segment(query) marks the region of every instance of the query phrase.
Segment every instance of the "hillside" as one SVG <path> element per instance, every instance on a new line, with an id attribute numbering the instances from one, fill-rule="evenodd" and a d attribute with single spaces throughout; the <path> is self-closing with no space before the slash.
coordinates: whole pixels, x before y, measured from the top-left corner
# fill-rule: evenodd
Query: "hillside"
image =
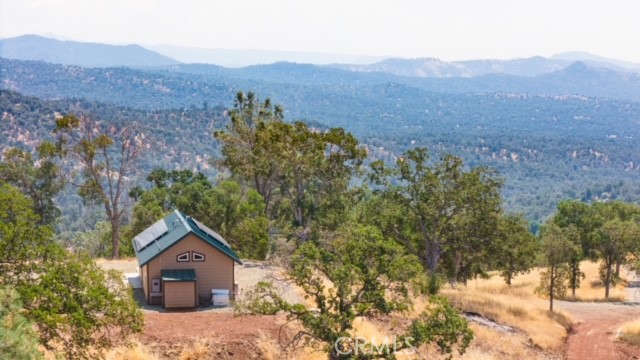
<path id="1" fill-rule="evenodd" d="M 92 67 L 112 67 L 121 66 L 132 67 L 159 66 L 177 64 L 175 60 L 137 45 L 120 46 L 70 41 L 63 41 L 35 35 L 24 35 L 14 38 L 0 39 L 0 57 L 19 60 L 26 60 L 45 61 L 51 63 Z"/>
<path id="2" fill-rule="evenodd" d="M 459 94 L 478 93 L 482 94 L 501 93 L 512 93 L 548 96 L 579 95 L 629 101 L 640 101 L 640 74 L 591 67 L 583 63 L 576 63 L 562 70 L 533 77 L 492 74 L 470 78 L 452 78 L 448 79 L 405 77 L 379 73 L 361 73 L 313 65 L 280 63 L 235 69 L 203 64 L 182 64 L 152 68 L 147 70 L 123 68 L 88 68 L 56 65 L 40 62 L 11 60 L 0 58 L 2 88 L 19 91 L 26 94 L 47 98 L 72 97 L 85 97 L 138 108 L 168 108 L 197 105 L 204 101 L 215 102 L 228 102 L 235 90 L 249 88 L 278 99 L 290 109 L 294 108 L 288 98 L 304 90 L 312 89 L 313 94 L 341 95 L 345 92 L 373 86 L 380 88 L 390 85 L 411 88 L 418 94 L 422 91 L 430 93 Z M 318 109 L 306 107 L 302 110 L 313 112 Z M 295 112 L 295 115 L 309 115 Z"/>
<path id="3" fill-rule="evenodd" d="M 201 172 L 213 176 L 215 171 L 208 162 L 209 158 L 217 153 L 217 144 L 211 140 L 213 131 L 222 128 L 227 121 L 224 113 L 225 109 L 220 107 L 193 108 L 178 110 L 166 110 L 146 111 L 98 103 L 94 101 L 71 99 L 45 101 L 32 97 L 27 97 L 15 92 L 0 90 L 0 111 L 2 115 L 0 123 L 0 150 L 10 146 L 32 149 L 44 139 L 51 139 L 52 131 L 55 125 L 55 118 L 61 114 L 70 114 L 90 116 L 99 121 L 134 124 L 139 128 L 146 143 L 146 150 L 139 165 L 139 175 L 143 178 L 155 167 L 175 169 L 188 169 Z"/>
<path id="4" fill-rule="evenodd" d="M 462 156 L 470 166 L 487 165 L 498 169 L 506 180 L 504 191 L 507 209 L 525 213 L 530 220 L 541 220 L 551 213 L 560 198 L 616 198 L 632 201 L 640 200 L 640 187 L 635 184 L 640 165 L 637 155 L 640 151 L 640 145 L 636 140 L 640 135 L 640 104 L 574 96 L 530 96 L 511 94 L 469 95 L 434 94 L 400 85 L 345 88 L 340 92 L 319 92 L 318 88 L 279 87 L 281 94 L 277 101 L 286 104 L 288 119 L 304 118 L 323 119 L 324 126 L 341 126 L 353 132 L 367 147 L 371 158 L 392 161 L 396 154 L 411 146 L 428 146 L 435 156 L 447 152 Z M 218 146 L 211 136 L 213 130 L 224 126 L 223 108 L 194 106 L 170 110 L 137 110 L 90 101 L 68 100 L 44 101 L 10 92 L 2 92 L 3 120 L 0 124 L 3 140 L 0 146 L 33 146 L 37 140 L 47 136 L 55 113 L 86 112 L 106 121 L 137 121 L 149 137 L 150 146 L 143 173 L 158 165 L 167 168 L 189 168 L 213 174 L 206 161 L 207 156 L 214 155 Z M 219 101 L 228 106 L 234 89 L 229 88 L 227 100 L 211 96 L 209 103 L 215 105 Z M 122 91 L 144 104 L 144 87 L 139 91 Z M 162 92 L 153 101 L 162 101 Z M 198 100 L 207 99 L 204 93 Z"/>
<path id="5" fill-rule="evenodd" d="M 85 98 L 89 100 L 78 107 L 90 111 L 100 103 L 99 117 L 110 120 L 115 113 L 123 113 L 122 118 L 131 117 L 151 128 L 169 145 L 174 131 L 179 128 L 185 141 L 180 151 L 187 160 L 179 163 L 195 169 L 204 169 L 202 160 L 197 164 L 192 160 L 214 152 L 217 146 L 209 134 L 197 126 L 183 126 L 176 120 L 163 124 L 158 123 L 159 116 L 149 118 L 148 113 L 177 120 L 186 113 L 201 119 L 207 115 L 200 110 L 214 105 L 219 113 L 231 106 L 235 92 L 251 90 L 284 106 L 288 121 L 300 119 L 323 126 L 342 127 L 352 132 L 367 146 L 372 158 L 392 161 L 396 155 L 410 147 L 427 146 L 436 157 L 444 153 L 453 153 L 463 157 L 470 166 L 485 165 L 497 168 L 506 180 L 504 191 L 507 209 L 525 213 L 530 220 L 542 220 L 552 212 L 557 202 L 564 198 L 611 198 L 635 201 L 640 200 L 640 186 L 634 182 L 640 169 L 640 143 L 640 75 L 589 66 L 583 63 L 576 63 L 561 70 L 533 77 L 492 74 L 470 78 L 426 78 L 397 76 L 378 72 L 366 73 L 313 65 L 282 63 L 233 69 L 204 64 L 177 64 L 144 70 L 127 68 L 88 68 L 31 61 L 0 59 L 1 88 L 44 99 Z M 72 108 L 69 101 L 45 102 L 38 102 L 36 110 L 56 104 L 62 112 Z M 178 157 L 173 156 L 166 159 L 151 159 L 149 163 L 171 168 Z M 37 116 L 52 116 L 50 111 Z M 25 131 L 16 126 L 12 131 Z M 17 139 L 12 133 L 7 139 Z M 37 124 L 32 131 L 40 131 Z"/>

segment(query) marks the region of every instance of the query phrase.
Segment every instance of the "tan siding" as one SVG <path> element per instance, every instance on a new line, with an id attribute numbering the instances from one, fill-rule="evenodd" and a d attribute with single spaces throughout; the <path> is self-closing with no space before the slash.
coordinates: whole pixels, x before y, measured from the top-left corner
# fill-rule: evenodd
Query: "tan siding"
<path id="1" fill-rule="evenodd" d="M 140 277 L 142 282 L 142 286 L 145 298 L 146 299 L 148 299 L 148 285 L 147 287 L 148 281 L 146 277 L 147 273 L 146 271 L 147 267 L 146 265 L 145 265 L 140 268 Z"/>
<path id="2" fill-rule="evenodd" d="M 165 306 L 167 308 L 174 308 L 195 307 L 196 304 L 194 288 L 195 284 L 194 282 L 165 282 L 164 296 Z"/>
<path id="3" fill-rule="evenodd" d="M 196 273 L 197 283 L 197 295 L 202 296 L 211 297 L 211 289 L 228 289 L 232 294 L 233 290 L 234 265 L 233 260 L 198 237 L 190 233 L 189 235 L 148 263 L 149 271 L 149 281 L 154 278 L 160 278 L 161 269 L 194 269 Z M 183 253 L 187 251 L 195 251 L 205 255 L 205 262 L 177 262 L 176 258 L 178 254 Z"/>

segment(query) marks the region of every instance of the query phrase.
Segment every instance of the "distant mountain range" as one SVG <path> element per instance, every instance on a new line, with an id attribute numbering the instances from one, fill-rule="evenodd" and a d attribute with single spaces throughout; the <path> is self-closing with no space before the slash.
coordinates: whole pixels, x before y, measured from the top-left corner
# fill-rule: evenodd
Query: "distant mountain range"
<path id="1" fill-rule="evenodd" d="M 604 68 L 619 71 L 640 72 L 640 64 L 629 63 L 614 59 L 605 58 L 582 52 L 574 52 L 555 55 L 549 59 L 539 56 L 529 58 L 506 60 L 477 60 L 446 62 L 433 58 L 404 59 L 400 58 L 387 59 L 373 64 L 360 65 L 346 64 L 338 64 L 332 66 L 342 69 L 360 72 L 382 72 L 402 76 L 440 78 L 463 78 L 476 77 L 491 74 L 501 74 L 532 77 L 561 70 L 576 62 L 581 62 L 593 67 Z"/>
<path id="2" fill-rule="evenodd" d="M 270 64 L 283 61 L 290 62 L 320 65 L 326 65 L 336 63 L 361 64 L 371 64 L 385 59 L 385 57 L 365 56 L 341 54 L 283 51 L 258 50 L 242 49 L 210 49 L 165 45 L 143 45 L 148 49 L 170 57 L 184 63 L 198 63 L 215 64 L 221 66 L 235 68 L 261 64 Z"/>
<path id="3" fill-rule="evenodd" d="M 230 49 L 205 49 L 165 45 L 149 45 L 145 47 L 137 45 L 120 46 L 62 40 L 35 35 L 26 35 L 18 37 L 0 40 L 0 57 L 18 60 L 35 60 L 58 64 L 92 67 L 159 67 L 185 63 L 212 64 L 232 68 L 271 64 L 282 62 L 319 65 L 353 72 L 372 73 L 382 73 L 405 77 L 444 78 L 470 78 L 494 74 L 530 77 L 551 73 L 564 69 L 577 62 L 581 62 L 595 68 L 605 68 L 621 72 L 640 72 L 640 64 L 602 57 L 584 52 L 568 52 L 555 55 L 549 58 L 538 56 L 527 58 L 504 60 L 490 59 L 446 62 L 435 58 L 423 58 L 411 59 L 304 52 Z"/>
<path id="4" fill-rule="evenodd" d="M 324 92 L 328 96 L 358 96 L 358 89 L 371 89 L 392 86 L 399 86 L 424 93 L 459 94 L 522 94 L 546 96 L 574 95 L 640 102 L 640 74 L 593 67 L 581 62 L 576 62 L 561 70 L 531 77 L 500 74 L 491 74 L 468 78 L 434 78 L 399 76 L 380 72 L 356 72 L 329 67 L 303 64 L 279 63 L 234 69 L 204 64 L 180 64 L 137 69 L 123 68 L 89 68 L 54 65 L 48 63 L 0 59 L 0 66 L 3 70 L 0 80 L 3 88 L 45 98 L 84 97 L 125 106 L 154 109 L 200 105 L 203 101 L 230 105 L 234 91 L 250 89 L 285 104 L 299 117 L 320 121 L 322 117 L 305 107 L 297 107 L 295 99 L 306 103 L 299 95 L 308 91 L 314 91 L 314 96 Z"/>
<path id="5" fill-rule="evenodd" d="M 18 37 L 0 40 L 0 57 L 11 59 L 44 61 L 50 63 L 88 67 L 113 67 L 122 66 L 131 67 L 164 66 L 178 63 L 177 61 L 137 45 L 120 46 L 59 40 L 35 35 L 24 35 Z"/>

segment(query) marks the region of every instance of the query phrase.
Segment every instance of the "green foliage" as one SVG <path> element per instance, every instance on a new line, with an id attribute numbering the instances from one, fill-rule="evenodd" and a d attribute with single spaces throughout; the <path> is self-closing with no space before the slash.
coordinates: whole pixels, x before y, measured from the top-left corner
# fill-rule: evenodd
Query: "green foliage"
<path id="1" fill-rule="evenodd" d="M 264 128 L 269 124 L 283 121 L 283 109 L 278 106 L 274 107 L 268 98 L 262 103 L 258 100 L 254 93 L 250 92 L 246 95 L 241 92 L 237 92 L 233 109 L 229 111 L 230 121 L 225 131 L 218 131 L 213 134 L 223 145 L 221 150 L 222 156 L 221 165 L 230 170 L 237 179 L 246 183 L 250 183 L 263 198 L 266 205 L 265 209 L 269 210 L 272 204 L 272 197 L 277 186 L 276 180 L 279 175 L 278 165 L 275 159 L 275 153 L 270 148 L 271 140 Z"/>
<path id="2" fill-rule="evenodd" d="M 522 216 L 507 215 L 500 218 L 496 237 L 491 244 L 492 248 L 492 257 L 495 262 L 496 267 L 507 284 L 511 286 L 511 281 L 517 274 L 526 273 L 535 265 L 536 259 L 539 249 L 539 244 L 538 239 L 531 234 L 528 228 L 528 224 Z"/>
<path id="3" fill-rule="evenodd" d="M 568 282 L 571 276 L 570 267 L 565 263 L 553 266 L 550 266 L 540 273 L 540 284 L 535 290 L 536 293 L 549 299 L 550 303 L 550 310 L 553 311 L 553 299 L 561 299 L 565 297 L 568 287 Z"/>
<path id="4" fill-rule="evenodd" d="M 377 218 L 391 212 L 394 219 L 401 221 L 373 220 L 382 224 L 386 236 L 394 237 L 406 246 L 411 252 L 420 257 L 426 269 L 433 275 L 439 272 L 444 273 L 451 281 L 466 280 L 484 272 L 487 261 L 486 251 L 490 246 L 489 241 L 494 235 L 501 210 L 500 186 L 502 182 L 492 170 L 480 167 L 465 171 L 461 159 L 453 156 L 445 156 L 436 164 L 431 163 L 426 148 L 417 148 L 406 152 L 396 161 L 396 168 L 389 169 L 380 161 L 372 163 L 371 178 L 376 186 L 382 187 L 382 195 L 384 204 L 392 206 L 392 210 L 383 210 L 380 216 L 374 212 L 365 217 Z"/>
<path id="5" fill-rule="evenodd" d="M 32 211 L 32 202 L 11 185 L 1 184 L 0 189 L 0 275 L 3 285 L 12 285 L 17 290 L 24 305 L 24 316 L 37 325 L 40 342 L 48 349 L 61 352 L 67 358 L 91 359 L 101 356 L 104 350 L 126 339 L 130 333 L 141 331 L 143 317 L 132 297 L 130 289 L 123 283 L 120 272 L 106 272 L 98 267 L 88 256 L 77 257 L 70 254 L 53 242 L 51 228 L 39 224 L 41 219 Z M 113 337 L 113 332 L 117 333 L 118 337 Z"/>
<path id="6" fill-rule="evenodd" d="M 293 228 L 293 234 L 301 241 L 309 240 L 309 233 L 317 233 L 318 228 L 334 229 L 341 224 L 349 202 L 349 183 L 365 157 L 365 153 L 353 136 L 342 129 L 331 129 L 327 131 L 317 131 L 301 121 L 291 124 L 283 122 L 281 109 L 272 106 L 268 99 L 263 103 L 259 103 L 251 92 L 246 98 L 242 93 L 238 93 L 227 131 L 215 133 L 216 137 L 222 142 L 223 165 L 230 170 L 233 177 L 255 189 L 265 200 L 265 212 L 271 220 L 277 219 L 281 226 Z"/>
<path id="7" fill-rule="evenodd" d="M 291 320 L 298 320 L 311 338 L 326 343 L 328 353 L 333 345 L 340 337 L 348 337 L 356 316 L 371 316 L 405 310 L 412 304 L 406 283 L 420 273 L 420 265 L 415 257 L 406 253 L 402 247 L 393 241 L 385 238 L 375 228 L 355 226 L 325 247 L 312 242 L 303 243 L 292 256 L 287 274 L 290 280 L 302 289 L 306 296 L 314 302 L 318 310 L 309 309 L 301 304 L 291 304 L 285 301 L 272 286 L 262 285 L 248 298 L 247 305 L 243 310 L 255 313 L 273 314 L 278 311 L 284 311 Z"/>
<path id="8" fill-rule="evenodd" d="M 353 358 L 381 358 L 394 359 L 395 354 L 371 346 L 370 353 L 345 355 L 346 349 L 353 343 L 342 341 L 350 337 L 356 317 L 368 317 L 406 311 L 411 307 L 412 299 L 408 285 L 422 273 L 418 258 L 407 253 L 405 249 L 395 241 L 386 238 L 375 228 L 354 224 L 326 245 L 320 245 L 314 242 L 307 242 L 298 247 L 291 259 L 287 273 L 289 279 L 302 289 L 306 297 L 313 301 L 316 308 L 311 310 L 302 304 L 291 304 L 281 297 L 278 291 L 270 283 L 261 283 L 238 304 L 237 311 L 272 315 L 283 311 L 290 321 L 298 321 L 304 329 L 295 336 L 295 340 L 314 340 L 325 344 L 325 349 L 332 359 Z M 462 353 L 472 338 L 472 334 L 459 314 L 442 299 L 433 298 L 433 308 L 414 322 L 409 333 L 402 337 L 414 336 L 416 340 L 403 343 L 399 350 L 409 345 L 416 347 L 425 342 L 435 342 L 443 353 L 450 353 L 454 344 L 460 342 L 459 349 Z"/>
<path id="9" fill-rule="evenodd" d="M 565 296 L 567 288 L 567 283 L 571 276 L 569 264 L 572 258 L 581 251 L 579 245 L 572 241 L 572 228 L 566 229 L 551 223 L 543 228 L 542 235 L 543 242 L 542 247 L 542 259 L 547 269 L 541 273 L 540 283 L 535 292 L 550 299 L 550 311 L 553 311 L 553 300 L 557 298 L 561 298 Z"/>
<path id="10" fill-rule="evenodd" d="M 127 339 L 130 334 L 142 331 L 143 316 L 136 303 L 128 286 L 123 282 L 121 273 L 116 271 L 105 271 L 100 268 L 87 256 L 78 257 L 66 255 L 46 264 L 37 282 L 20 286 L 19 290 L 25 302 L 29 318 L 38 324 L 42 343 L 50 350 L 62 350 L 67 358 L 78 359 L 91 359 L 103 356 L 104 351 Z M 112 331 L 117 331 L 118 336 L 114 337 Z"/>
<path id="11" fill-rule="evenodd" d="M 0 183 L 0 277 L 3 283 L 14 284 L 29 280 L 38 265 L 32 260 L 42 258 L 50 252 L 52 231 L 49 226 L 40 225 L 40 217 L 33 212 L 33 203 L 17 189 L 10 185 Z"/>
<path id="12" fill-rule="evenodd" d="M 473 332 L 469 327 L 466 319 L 456 309 L 451 306 L 445 298 L 435 296 L 430 298 L 429 305 L 429 309 L 422 313 L 417 319 L 412 322 L 409 333 L 413 340 L 416 344 L 431 343 L 435 343 L 441 353 L 446 355 L 446 359 L 452 359 L 454 347 L 456 347 L 460 355 L 463 355 L 473 338 Z"/>
<path id="13" fill-rule="evenodd" d="M 134 207 L 131 224 L 123 231 L 127 244 L 135 236 L 174 208 L 181 210 L 219 232 L 242 257 L 254 259 L 265 259 L 273 250 L 273 245 L 268 235 L 269 222 L 264 213 L 265 204 L 262 198 L 255 190 L 244 188 L 234 181 L 223 181 L 214 187 L 201 173 L 194 173 L 188 170 L 168 171 L 156 168 L 146 179 L 154 185 L 150 190 L 134 189 L 134 194 L 138 200 Z"/>
<path id="14" fill-rule="evenodd" d="M 598 230 L 595 237 L 594 252 L 602 261 L 600 269 L 600 275 L 605 287 L 605 298 L 608 299 L 610 287 L 616 284 L 619 279 L 619 273 L 612 268 L 617 264 L 622 264 L 626 263 L 627 257 L 630 252 L 636 252 L 640 245 L 640 228 L 636 220 L 623 220 L 619 217 L 605 222 L 602 227 Z"/>
<path id="15" fill-rule="evenodd" d="M 38 349 L 38 337 L 34 329 L 34 324 L 23 316 L 24 310 L 17 293 L 12 287 L 0 286 L 0 353 L 5 359 L 22 360 L 42 359 L 43 355 Z"/>
<path id="16" fill-rule="evenodd" d="M 105 221 L 99 221 L 93 229 L 88 231 L 75 233 L 73 238 L 66 244 L 77 252 L 85 252 L 94 257 L 109 257 L 111 254 L 111 227 L 109 223 Z M 121 253 L 125 256 L 132 256 L 132 251 L 126 251 L 127 247 L 126 242 L 121 245 Z M 132 245 L 128 245 L 129 249 Z"/>
<path id="17" fill-rule="evenodd" d="M 54 197 L 61 191 L 64 185 L 59 166 L 56 161 L 57 151 L 52 143 L 44 142 L 37 147 L 37 159 L 30 153 L 18 148 L 7 148 L 0 162 L 0 180 L 10 184 L 16 187 L 30 198 L 33 204 L 34 211 L 40 218 L 41 224 L 52 224 L 61 213 L 54 201 Z"/>
<path id="18" fill-rule="evenodd" d="M 233 181 L 223 181 L 214 188 L 203 194 L 203 201 L 197 212 L 200 219 L 217 230 L 230 241 L 242 257 L 256 259 L 265 259 L 273 250 L 268 234 L 269 222 L 264 213 L 265 204 L 261 196 L 254 189 L 244 189 L 237 183 Z"/>
<path id="19" fill-rule="evenodd" d="M 579 262 L 584 258 L 588 257 L 595 261 L 601 260 L 600 274 L 605 288 L 605 298 L 609 297 L 610 286 L 615 284 L 619 277 L 619 269 L 621 265 L 627 264 L 629 259 L 635 256 L 640 248 L 640 209 L 637 205 L 624 203 L 618 201 L 608 202 L 595 202 L 591 204 L 582 203 L 575 201 L 566 201 L 559 204 L 557 213 L 552 221 L 565 229 L 572 242 L 581 246 L 581 251 L 575 254 L 570 261 L 571 275 L 570 284 L 575 295 L 575 289 L 584 275 L 579 269 Z"/>

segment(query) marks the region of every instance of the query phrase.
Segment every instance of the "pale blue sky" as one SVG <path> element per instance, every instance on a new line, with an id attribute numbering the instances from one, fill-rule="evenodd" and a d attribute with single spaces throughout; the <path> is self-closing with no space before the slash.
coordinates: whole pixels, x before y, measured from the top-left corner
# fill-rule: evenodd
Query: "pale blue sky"
<path id="1" fill-rule="evenodd" d="M 549 56 L 560 52 L 578 50 L 640 63 L 640 2 L 631 0 L 594 1 L 590 0 L 451 0 L 447 1 L 409 0 L 172 0 L 0 0 L 0 37 L 11 37 L 27 33 L 54 34 L 76 40 L 120 44 L 167 44 L 206 48 L 253 49 L 413 57 L 436 57 L 446 60 L 482 58 L 510 58 L 537 55 Z"/>

